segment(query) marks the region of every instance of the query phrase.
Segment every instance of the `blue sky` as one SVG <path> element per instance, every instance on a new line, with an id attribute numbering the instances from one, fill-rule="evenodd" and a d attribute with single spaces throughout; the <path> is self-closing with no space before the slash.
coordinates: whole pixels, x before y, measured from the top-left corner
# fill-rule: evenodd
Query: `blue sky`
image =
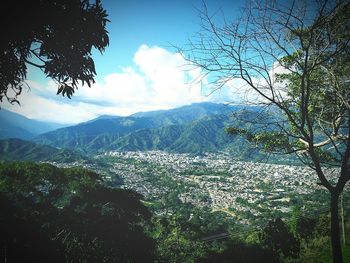
<path id="1" fill-rule="evenodd" d="M 198 14 L 198 9 L 201 10 L 203 6 L 203 0 L 151 0 L 147 1 L 143 0 L 109 0 L 103 2 L 103 6 L 108 10 L 110 22 L 108 28 L 110 39 L 110 45 L 103 57 L 96 51 L 94 57 L 96 63 L 99 76 L 114 72 L 118 67 L 131 65 L 134 54 L 141 45 L 145 44 L 149 46 L 158 46 L 173 52 L 172 45 L 181 46 L 186 45 L 188 41 L 200 28 Z M 222 10 L 226 13 L 235 13 L 235 11 L 240 11 L 238 7 L 243 5 L 245 1 L 221 0 L 211 0 L 205 2 L 208 8 L 212 13 Z"/>
<path id="2" fill-rule="evenodd" d="M 185 67 L 186 62 L 173 46 L 183 47 L 188 41 L 199 29 L 200 20 L 198 16 L 198 9 L 203 9 L 203 2 L 199 0 L 178 0 L 174 1 L 160 0 L 113 0 L 102 0 L 102 4 L 109 15 L 110 22 L 107 28 L 109 32 L 110 43 L 103 55 L 94 50 L 93 55 L 97 72 L 96 83 L 91 89 L 84 87 L 80 88 L 70 100 L 66 97 L 56 96 L 57 86 L 53 81 L 45 77 L 38 69 L 29 68 L 27 84 L 31 87 L 30 91 L 24 90 L 19 99 L 22 106 L 4 104 L 4 108 L 8 109 L 34 119 L 72 124 L 88 120 L 103 114 L 116 115 L 128 115 L 138 111 L 143 111 L 172 108 L 196 102 L 207 101 L 222 101 L 229 100 L 230 92 L 224 90 L 208 98 L 205 84 L 193 84 L 193 80 L 201 73 L 196 69 Z M 245 1 L 206 0 L 206 4 L 210 13 L 222 12 L 230 19 L 234 19 L 239 13 Z"/>

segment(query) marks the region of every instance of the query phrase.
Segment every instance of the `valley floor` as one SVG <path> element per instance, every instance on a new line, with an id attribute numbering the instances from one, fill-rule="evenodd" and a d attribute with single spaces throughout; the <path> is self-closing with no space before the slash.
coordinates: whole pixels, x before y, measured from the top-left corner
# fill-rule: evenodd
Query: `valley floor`
<path id="1" fill-rule="evenodd" d="M 190 204 L 199 208 L 208 208 L 214 211 L 220 211 L 244 225 L 263 225 L 270 218 L 278 216 L 284 218 L 290 214 L 293 206 L 306 207 L 307 213 L 313 214 L 328 212 L 328 194 L 323 188 L 317 185 L 317 177 L 313 170 L 304 166 L 264 163 L 246 162 L 235 159 L 225 154 L 208 154 L 201 156 L 195 156 L 187 154 L 177 154 L 160 151 L 149 151 L 145 152 L 108 152 L 95 156 L 96 164 L 83 164 L 87 168 L 92 169 L 103 175 L 106 182 L 112 186 L 125 189 L 132 189 L 143 195 L 146 201 L 150 201 L 157 214 L 170 213 L 168 203 Z M 328 169 L 326 175 L 330 178 L 337 176 L 337 169 Z M 348 195 L 350 188 L 348 184 L 343 195 Z M 65 167 L 65 164 L 57 164 L 56 165 Z"/>

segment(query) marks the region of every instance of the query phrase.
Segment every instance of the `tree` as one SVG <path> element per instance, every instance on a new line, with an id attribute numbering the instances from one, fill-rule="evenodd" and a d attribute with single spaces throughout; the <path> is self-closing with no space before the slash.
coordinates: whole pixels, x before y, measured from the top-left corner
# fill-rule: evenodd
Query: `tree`
<path id="1" fill-rule="evenodd" d="M 2 210 L 0 217 L 0 251 L 5 252 L 0 255 L 3 262 L 21 262 L 30 260 L 34 262 L 115 262 L 117 258 L 119 262 L 153 262 L 154 242 L 145 232 L 145 228 L 150 225 L 150 213 L 140 200 L 141 196 L 130 190 L 114 189 L 102 185 L 100 176 L 91 171 L 79 168 L 62 169 L 48 164 L 20 163 L 13 163 L 9 164 L 0 164 L 0 206 Z"/>
<path id="2" fill-rule="evenodd" d="M 300 243 L 291 233 L 286 225 L 281 218 L 276 218 L 275 220 L 271 220 L 268 224 L 264 229 L 262 233 L 260 238 L 263 245 L 275 252 L 275 254 L 283 254 L 284 257 L 296 258 L 298 256 L 300 248 Z"/>
<path id="3" fill-rule="evenodd" d="M 262 112 L 254 119 L 245 120 L 254 124 L 250 130 L 233 127 L 227 130 L 233 134 L 240 134 L 266 151 L 290 154 L 294 153 L 306 164 L 314 170 L 319 180 L 318 184 L 326 188 L 330 194 L 331 230 L 333 262 L 342 262 L 342 256 L 339 232 L 338 199 L 350 177 L 350 97 L 349 78 L 350 4 L 348 0 L 336 1 L 319 0 L 311 1 L 294 0 L 296 1 L 260 1 L 251 3 L 244 9 L 242 17 L 236 21 L 219 21 L 208 13 L 206 7 L 201 13 L 202 29 L 196 38 L 191 41 L 189 47 L 182 51 L 190 64 L 200 68 L 203 74 L 199 81 L 208 81 L 214 89 L 219 89 L 226 85 L 232 85 L 237 78 L 246 85 L 241 87 L 245 92 L 241 103 L 259 105 Z"/>
<path id="4" fill-rule="evenodd" d="M 62 252 L 62 247 L 57 241 L 52 241 L 47 233 L 43 232 L 41 226 L 36 219 L 33 218 L 28 211 L 36 211 L 40 206 L 27 202 L 26 208 L 16 206 L 12 200 L 11 200 L 0 191 L 0 204 L 2 211 L 0 218 L 0 247 L 2 252 L 0 257 L 3 262 L 23 262 L 27 261 L 34 262 L 64 262 L 64 255 Z M 28 201 L 24 198 L 18 198 L 17 203 Z"/>
<path id="5" fill-rule="evenodd" d="M 6 0 L 2 5 L 1 14 L 2 36 L 0 42 L 0 103 L 5 98 L 11 103 L 20 103 L 17 99 L 26 83 L 28 65 L 41 69 L 47 77 L 52 78 L 59 86 L 57 94 L 67 95 L 69 99 L 78 87 L 79 82 L 86 83 L 90 88 L 96 74 L 94 63 L 91 57 L 92 47 L 96 48 L 102 53 L 109 42 L 106 27 L 108 21 L 106 12 L 102 7 L 99 0 L 92 4 L 87 0 L 65 0 L 47 1 L 43 0 L 23 1 L 16 1 Z"/>
<path id="6" fill-rule="evenodd" d="M 194 231 L 194 227 L 190 224 L 188 219 L 181 213 L 176 213 L 172 215 L 154 218 L 154 226 L 152 229 L 151 235 L 157 242 L 157 258 L 156 262 L 196 262 L 197 259 L 205 253 L 205 245 L 199 240 L 198 234 Z"/>
<path id="7" fill-rule="evenodd" d="M 263 248 L 258 245 L 248 245 L 241 243 L 236 243 L 232 244 L 229 244 L 229 246 L 221 251 L 210 251 L 206 256 L 199 259 L 198 262 L 203 263 L 213 263 L 220 262 L 225 263 L 234 262 L 249 263 L 258 262 L 262 262 L 279 263 L 280 261 L 277 256 L 272 250 Z"/>

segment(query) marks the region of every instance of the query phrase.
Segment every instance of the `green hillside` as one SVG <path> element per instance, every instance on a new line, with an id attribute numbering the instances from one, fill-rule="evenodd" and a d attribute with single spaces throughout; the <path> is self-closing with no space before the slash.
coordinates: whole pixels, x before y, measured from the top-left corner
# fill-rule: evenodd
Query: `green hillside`
<path id="1" fill-rule="evenodd" d="M 26 139 L 31 139 L 40 134 L 45 133 L 64 126 L 60 124 L 40 121 L 29 119 L 19 114 L 0 108 L 0 124 L 1 122 L 0 131 L 0 139 L 13 138 L 18 138 L 28 140 Z"/>
<path id="2" fill-rule="evenodd" d="M 65 149 L 58 149 L 51 146 L 45 145 L 40 145 L 29 141 L 25 141 L 20 139 L 5 139 L 0 141 L 0 160 L 5 161 L 50 161 L 71 162 L 86 159 L 86 157 L 78 153 L 73 150 Z"/>
<path id="3" fill-rule="evenodd" d="M 34 142 L 61 148 L 67 148 L 82 151 L 88 154 L 94 154 L 106 151 L 134 151 L 163 150 L 171 152 L 199 154 L 210 152 L 227 152 L 243 159 L 262 159 L 265 155 L 248 143 L 244 138 L 227 134 L 225 129 L 231 126 L 242 127 L 248 125 L 239 119 L 253 119 L 262 114 L 259 107 L 251 107 L 245 108 L 212 103 L 199 103 L 174 109 L 139 113 L 126 117 L 103 116 L 93 120 L 73 126 L 60 129 L 35 137 Z"/>

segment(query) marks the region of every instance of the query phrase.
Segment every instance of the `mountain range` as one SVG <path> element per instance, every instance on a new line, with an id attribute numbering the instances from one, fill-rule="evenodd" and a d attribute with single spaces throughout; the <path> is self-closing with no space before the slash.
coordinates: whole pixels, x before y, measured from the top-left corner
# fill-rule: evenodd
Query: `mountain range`
<path id="1" fill-rule="evenodd" d="M 3 161 L 41 161 L 50 161 L 67 162 L 71 162 L 83 160 L 87 160 L 87 157 L 80 154 L 73 150 L 67 149 L 58 149 L 54 147 L 46 145 L 40 145 L 32 142 L 19 139 L 15 138 L 7 139 L 0 140 L 0 160 Z"/>
<path id="2" fill-rule="evenodd" d="M 137 113 L 126 117 L 112 116 L 105 116 L 83 123 L 42 134 L 32 140 L 37 143 L 49 145 L 55 147 L 69 148 L 79 150 L 85 153 L 95 153 L 112 150 L 125 151 L 164 150 L 171 152 L 190 153 L 198 154 L 205 152 L 230 151 L 239 151 L 236 139 L 243 143 L 241 138 L 234 138 L 225 133 L 225 127 L 232 125 L 237 125 L 237 121 L 231 118 L 232 112 L 236 112 L 243 109 L 241 106 L 233 106 L 221 104 L 209 103 L 197 103 L 191 105 L 169 110 L 154 111 Z M 254 115 L 258 109 L 255 106 L 248 110 Z M 247 147 L 238 146 L 243 149 Z"/>
<path id="3" fill-rule="evenodd" d="M 84 154 L 94 154 L 106 151 L 132 151 L 163 150 L 171 152 L 199 154 L 206 152 L 227 152 L 239 157 L 250 156 L 249 158 L 254 158 L 262 154 L 241 137 L 228 135 L 224 129 L 230 126 L 242 126 L 247 125 L 232 116 L 233 112 L 242 114 L 254 117 L 260 111 L 260 107 L 244 107 L 205 102 L 193 104 L 174 109 L 145 112 L 140 112 L 126 117 L 114 116 L 101 116 L 92 120 L 72 126 L 60 128 L 55 130 L 40 134 L 31 139 L 32 147 L 39 149 L 39 145 L 49 146 L 57 150 L 69 149 Z M 4 147 L 3 141 L 0 147 Z M 49 150 L 45 147 L 44 152 Z M 21 143 L 17 141 L 17 146 Z"/>
<path id="4" fill-rule="evenodd" d="M 44 133 L 66 126 L 61 124 L 50 122 L 46 122 L 30 119 L 18 114 L 4 109 L 0 109 L 0 120 L 1 124 L 0 129 L 0 139 L 14 138 L 18 138 L 26 140 L 32 139 L 42 133 Z"/>

